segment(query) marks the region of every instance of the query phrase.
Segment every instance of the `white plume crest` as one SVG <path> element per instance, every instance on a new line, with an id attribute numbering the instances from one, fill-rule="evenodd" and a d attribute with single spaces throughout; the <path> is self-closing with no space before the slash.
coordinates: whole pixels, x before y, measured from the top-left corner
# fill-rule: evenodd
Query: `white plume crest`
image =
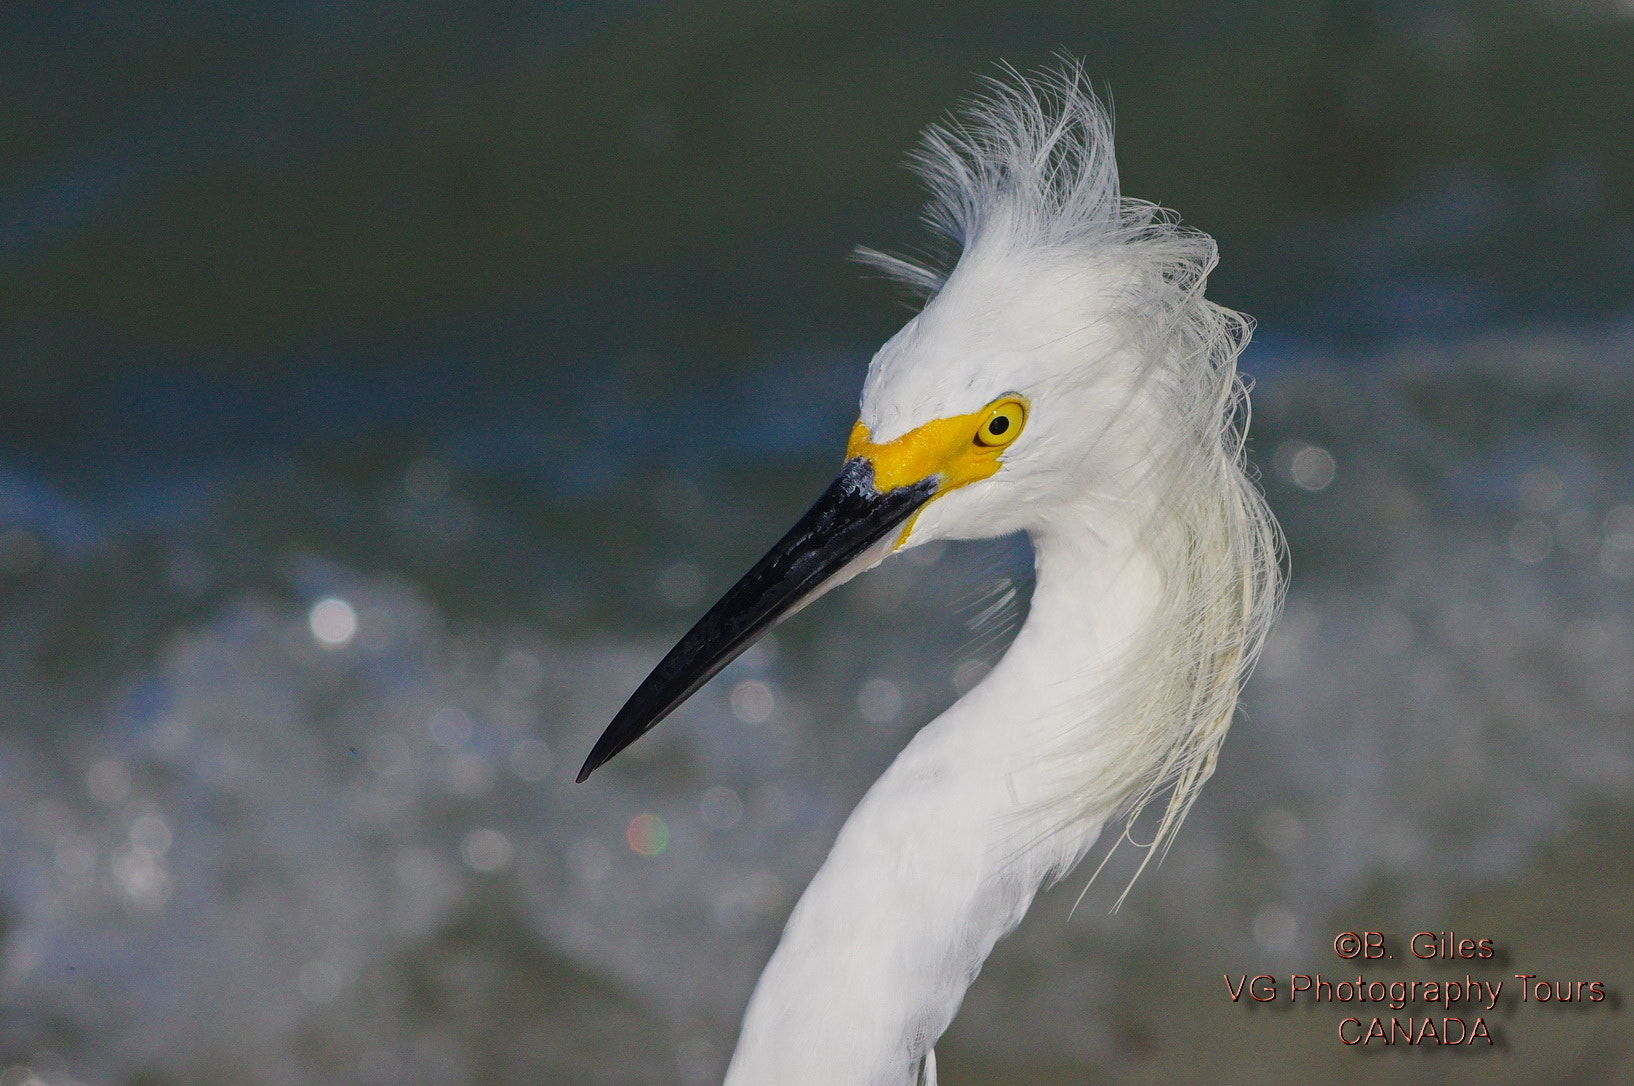
<path id="1" fill-rule="evenodd" d="M 1154 204 L 1121 199 L 1110 116 L 1088 85 L 1079 63 L 1067 60 L 1059 70 L 1043 72 L 1029 79 L 1006 67 L 1010 79 L 988 79 L 988 96 L 968 103 L 962 111 L 928 128 L 908 162 L 932 192 L 923 217 L 932 230 L 967 253 L 978 245 L 990 226 L 1001 226 L 1005 244 L 1022 250 L 1056 250 L 1116 241 L 1121 234 L 1139 231 L 1164 215 Z M 945 281 L 948 273 L 915 261 L 863 247 L 855 256 L 909 286 L 934 293 Z"/>
<path id="2" fill-rule="evenodd" d="M 930 130 L 911 162 L 932 191 L 925 220 L 959 247 L 959 262 L 1084 262 L 1118 269 L 1120 286 L 1107 318 L 1118 326 L 1136 368 L 1128 420 L 1139 419 L 1140 467 L 1125 489 L 1148 511 L 1137 527 L 1137 544 L 1164 575 L 1159 599 L 1140 636 L 1099 673 L 1094 720 L 1063 705 L 1049 755 L 1054 783 L 1034 828 L 1041 823 L 1068 833 L 1117 811 L 1132 816 L 1166 790 L 1169 795 L 1147 858 L 1165 848 L 1214 766 L 1244 683 L 1275 617 L 1282 590 L 1281 534 L 1246 466 L 1247 389 L 1235 366 L 1252 330 L 1250 318 L 1207 301 L 1202 291 L 1218 255 L 1212 237 L 1178 224 L 1172 212 L 1121 196 L 1109 114 L 1088 86 L 1080 65 L 1069 60 L 1050 72 L 991 80 L 986 96 Z M 935 297 L 953 273 L 861 249 L 858 258 Z M 1106 360 L 1088 354 L 1078 364 L 1090 372 Z"/>

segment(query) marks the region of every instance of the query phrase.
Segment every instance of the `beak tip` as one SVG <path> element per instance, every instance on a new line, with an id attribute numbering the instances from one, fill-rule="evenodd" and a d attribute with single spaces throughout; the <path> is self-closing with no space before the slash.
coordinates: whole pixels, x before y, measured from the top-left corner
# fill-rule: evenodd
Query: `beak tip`
<path id="1" fill-rule="evenodd" d="M 607 728 L 592 747 L 575 779 L 575 783 L 583 783 L 596 771 L 615 757 L 646 731 L 651 725 L 632 732 L 624 720 L 631 707 L 627 705 Z"/>

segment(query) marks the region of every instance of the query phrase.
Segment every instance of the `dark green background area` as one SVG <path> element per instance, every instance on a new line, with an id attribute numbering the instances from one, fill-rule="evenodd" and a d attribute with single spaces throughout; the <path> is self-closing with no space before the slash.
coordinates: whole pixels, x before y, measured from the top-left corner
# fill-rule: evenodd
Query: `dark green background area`
<path id="1" fill-rule="evenodd" d="M 1451 288 L 1478 278 L 1480 319 L 1603 312 L 1619 303 L 1634 260 L 1634 84 L 1628 77 L 1634 25 L 1505 3 L 1431 6 L 1352 3 L 888 4 L 704 2 L 683 4 L 169 5 L 13 9 L 0 50 L 0 338 L 20 364 L 4 367 L 10 398 L 49 399 L 133 360 L 287 377 L 305 352 L 393 341 L 427 326 L 515 320 L 542 305 L 584 313 L 596 337 L 661 343 L 692 366 L 741 367 L 791 335 L 872 341 L 889 331 L 897 313 L 842 260 L 851 245 L 913 246 L 917 185 L 898 165 L 919 131 L 1005 61 L 1025 70 L 1063 51 L 1079 57 L 1115 103 L 1126 192 L 1179 209 L 1229 254 L 1214 284 L 1222 301 L 1315 336 L 1390 333 L 1398 321 L 1457 320 L 1458 314 L 1366 314 L 1335 295 L 1379 275 L 1410 275 Z M 1398 262 L 1368 250 L 1371 219 L 1407 193 L 1449 185 L 1448 207 L 1421 225 Z M 501 369 L 572 363 L 541 344 L 534 358 L 489 363 Z"/>

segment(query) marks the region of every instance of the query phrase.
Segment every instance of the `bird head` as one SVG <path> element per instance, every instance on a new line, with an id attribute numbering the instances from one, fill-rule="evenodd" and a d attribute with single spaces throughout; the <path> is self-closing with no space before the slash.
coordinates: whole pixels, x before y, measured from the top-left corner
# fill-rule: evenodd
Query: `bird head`
<path id="1" fill-rule="evenodd" d="M 960 246 L 958 260 L 946 275 L 865 250 L 860 256 L 931 294 L 924 307 L 872 360 L 839 475 L 799 521 L 692 628 L 645 679 L 593 747 L 579 781 L 654 726 L 777 622 L 895 551 L 937 539 L 987 537 L 1040 528 L 1072 496 L 1128 489 L 1150 447 L 1140 440 L 1154 385 L 1140 340 L 1143 329 L 1170 324 L 1164 308 L 1191 296 L 1185 269 L 1204 268 L 1213 258 L 1207 238 L 1182 236 L 1158 221 L 1153 208 L 1121 200 L 1112 156 L 1110 121 L 1074 69 L 1042 89 L 1024 81 L 973 107 L 968 126 L 932 127 L 917 163 L 933 190 L 929 219 Z"/>
<path id="2" fill-rule="evenodd" d="M 939 539 L 988 537 L 1037 528 L 1068 491 L 1080 487 L 1096 427 L 1085 417 L 1115 401 L 1115 365 L 1083 366 L 1084 353 L 1103 343 L 1108 359 L 1119 353 L 1093 301 L 1108 279 L 1079 267 L 1040 267 L 1023 276 L 1018 268 L 987 267 L 973 250 L 923 311 L 881 348 L 872 362 L 838 476 L 798 522 L 714 605 L 662 660 L 615 717 L 585 762 L 580 781 L 656 724 L 765 632 L 821 595 L 901 549 Z"/>

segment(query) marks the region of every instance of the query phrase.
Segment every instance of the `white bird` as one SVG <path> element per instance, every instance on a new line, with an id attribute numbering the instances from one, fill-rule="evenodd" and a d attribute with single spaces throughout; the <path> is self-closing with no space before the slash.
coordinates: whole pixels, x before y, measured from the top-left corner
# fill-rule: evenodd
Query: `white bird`
<path id="1" fill-rule="evenodd" d="M 1280 535 L 1244 464 L 1247 391 L 1235 368 L 1251 322 L 1203 297 L 1216 245 L 1154 205 L 1121 197 L 1108 115 L 1071 64 L 1028 80 L 1012 72 L 958 117 L 929 129 L 913 162 L 932 190 L 927 220 L 960 249 L 947 273 L 863 249 L 861 257 L 928 293 L 923 309 L 872 358 L 841 475 L 803 518 L 665 657 L 615 718 L 588 758 L 580 780 L 658 722 L 774 623 L 890 554 L 934 540 L 1030 534 L 1037 578 L 1028 616 L 1007 652 L 985 679 L 918 733 L 855 809 L 791 916 L 747 1008 L 726 1086 L 907 1086 L 935 1082 L 934 1046 L 995 943 L 1019 922 L 1037 892 L 1074 868 L 1106 825 L 1168 792 L 1150 856 L 1166 847 L 1214 763 L 1280 596 Z"/>

